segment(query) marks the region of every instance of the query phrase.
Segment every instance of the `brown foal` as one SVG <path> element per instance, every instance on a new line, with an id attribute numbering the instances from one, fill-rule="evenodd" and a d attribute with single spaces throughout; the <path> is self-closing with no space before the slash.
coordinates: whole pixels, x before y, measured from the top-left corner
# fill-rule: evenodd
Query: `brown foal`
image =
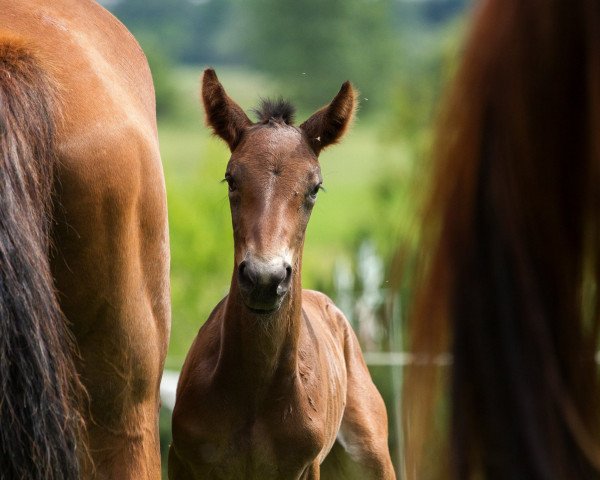
<path id="1" fill-rule="evenodd" d="M 292 125 L 293 108 L 285 102 L 263 102 L 259 123 L 252 123 L 240 107 L 228 97 L 213 70 L 204 71 L 202 96 L 209 126 L 229 145 L 232 153 L 225 175 L 228 184 L 235 245 L 235 266 L 229 293 L 216 307 L 193 343 L 182 371 L 173 418 L 173 438 L 169 458 L 169 475 L 172 480 L 213 478 L 218 479 L 395 479 L 387 445 L 387 416 L 383 402 L 370 377 L 355 336 L 343 314 L 323 293 L 301 289 L 301 259 L 307 223 L 322 182 L 318 159 L 321 149 L 340 140 L 351 122 L 355 109 L 356 93 L 347 81 L 334 99 L 297 128 Z"/>

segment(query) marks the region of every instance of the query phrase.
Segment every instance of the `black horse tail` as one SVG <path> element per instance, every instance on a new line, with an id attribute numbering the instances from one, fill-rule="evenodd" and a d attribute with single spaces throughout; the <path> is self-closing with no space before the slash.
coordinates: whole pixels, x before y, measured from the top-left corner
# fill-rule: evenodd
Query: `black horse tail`
<path id="1" fill-rule="evenodd" d="M 73 344 L 67 324 L 58 304 L 49 262 L 52 193 L 56 160 L 54 140 L 59 108 L 53 85 L 34 53 L 25 43 L 15 38 L 0 37 L 0 479 L 67 480 L 80 478 L 81 443 L 83 430 L 79 406 L 82 391 L 73 360 Z"/>

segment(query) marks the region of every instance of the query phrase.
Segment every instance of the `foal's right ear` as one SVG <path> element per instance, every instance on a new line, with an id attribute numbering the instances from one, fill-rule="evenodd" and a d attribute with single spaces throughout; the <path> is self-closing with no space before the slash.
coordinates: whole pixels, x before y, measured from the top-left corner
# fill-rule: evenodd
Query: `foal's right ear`
<path id="1" fill-rule="evenodd" d="M 228 144 L 231 151 L 233 151 L 240 141 L 243 131 L 253 123 L 250 120 L 240 106 L 235 103 L 226 93 L 217 76 L 213 69 L 205 69 L 202 80 L 202 99 L 206 114 L 206 119 L 207 125 L 211 127 L 216 135 L 220 137 Z"/>

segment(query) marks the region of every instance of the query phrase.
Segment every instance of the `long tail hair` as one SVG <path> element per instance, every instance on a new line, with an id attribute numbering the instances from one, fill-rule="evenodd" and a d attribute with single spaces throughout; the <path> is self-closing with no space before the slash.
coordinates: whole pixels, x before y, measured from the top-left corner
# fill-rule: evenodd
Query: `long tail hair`
<path id="1" fill-rule="evenodd" d="M 74 365 L 69 331 L 56 299 L 49 261 L 49 232 L 51 220 L 51 199 L 56 158 L 54 141 L 57 115 L 57 103 L 52 84 L 29 48 L 16 38 L 0 38 L 0 478 L 47 480 L 80 479 L 79 442 L 82 437 L 81 417 L 78 412 L 80 385 Z"/>
<path id="2" fill-rule="evenodd" d="M 600 479 L 600 373 L 595 358 L 600 330 L 600 8 L 598 0 L 483 0 L 478 9 L 466 48 L 438 128 L 431 201 L 426 211 L 424 237 L 427 251 L 412 323 L 412 348 L 415 353 L 434 354 L 450 349 L 454 363 L 446 379 L 433 367 L 413 368 L 405 388 L 408 478 L 447 477 L 459 479 Z M 429 419 L 436 411 L 448 412 L 449 426 L 443 433 L 445 446 L 436 446 L 447 459 L 443 472 L 432 472 L 428 445 L 437 442 L 427 432 L 441 433 Z M 440 382 L 448 381 L 451 403 L 437 402 Z"/>

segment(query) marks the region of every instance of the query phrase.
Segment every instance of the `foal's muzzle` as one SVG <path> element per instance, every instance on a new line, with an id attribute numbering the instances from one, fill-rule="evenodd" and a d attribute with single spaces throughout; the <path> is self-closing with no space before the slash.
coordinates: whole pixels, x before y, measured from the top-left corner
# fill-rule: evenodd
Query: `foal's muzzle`
<path id="1" fill-rule="evenodd" d="M 280 257 L 269 261 L 264 261 L 252 256 L 248 256 L 245 260 L 240 263 L 238 267 L 238 282 L 243 299 L 247 307 L 256 313 L 270 313 L 278 309 L 290 287 L 292 274 L 292 266 Z"/>

